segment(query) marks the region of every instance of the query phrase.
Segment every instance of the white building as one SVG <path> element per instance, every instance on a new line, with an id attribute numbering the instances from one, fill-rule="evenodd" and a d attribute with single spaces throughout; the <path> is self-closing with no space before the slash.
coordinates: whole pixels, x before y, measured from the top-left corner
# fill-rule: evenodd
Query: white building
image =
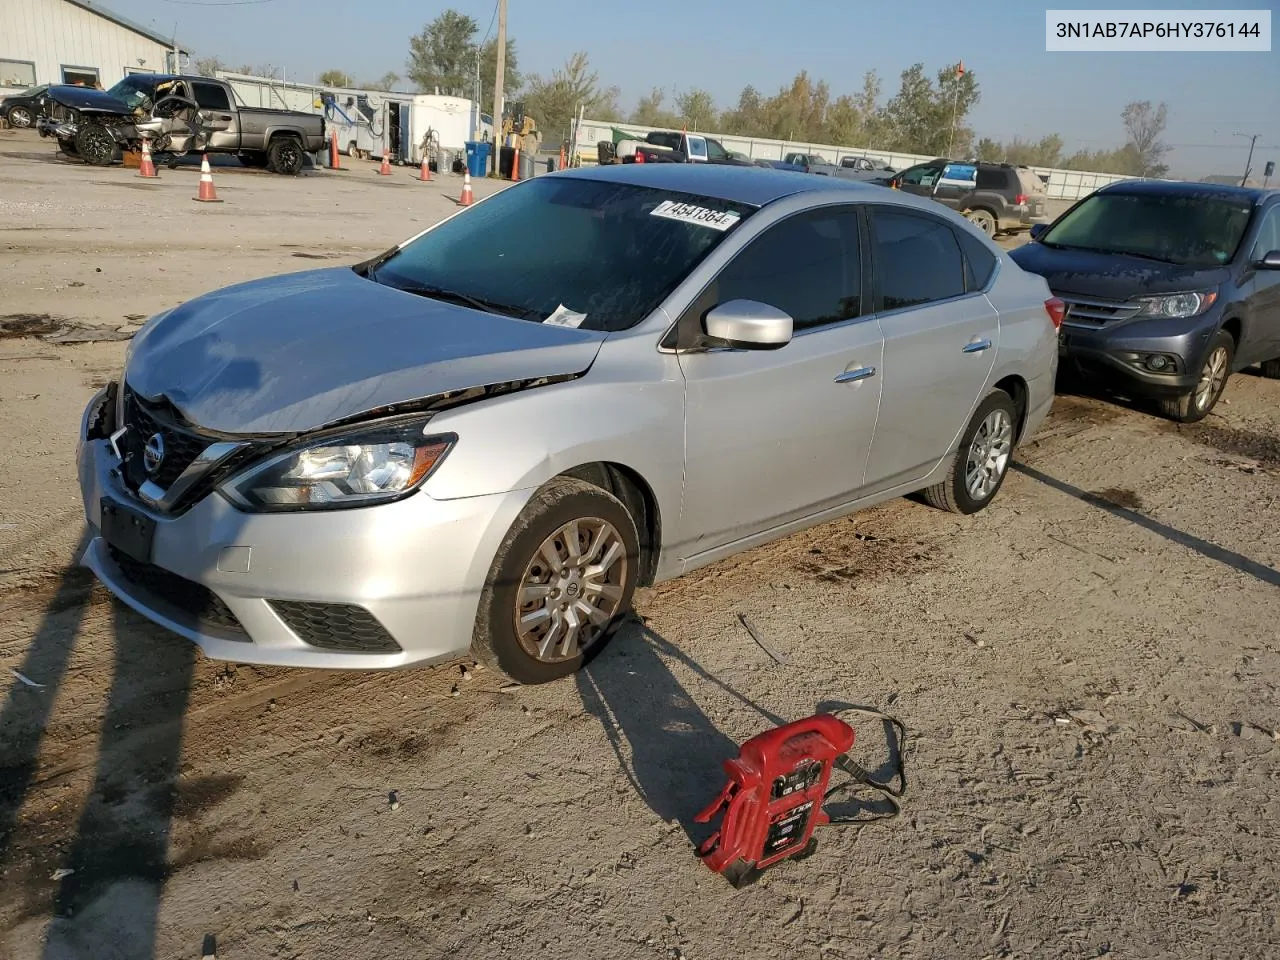
<path id="1" fill-rule="evenodd" d="M 41 84 L 81 83 L 109 88 L 130 73 L 179 72 L 190 53 L 171 39 L 118 15 L 89 0 L 0 0 L 0 88 L 21 89 Z"/>

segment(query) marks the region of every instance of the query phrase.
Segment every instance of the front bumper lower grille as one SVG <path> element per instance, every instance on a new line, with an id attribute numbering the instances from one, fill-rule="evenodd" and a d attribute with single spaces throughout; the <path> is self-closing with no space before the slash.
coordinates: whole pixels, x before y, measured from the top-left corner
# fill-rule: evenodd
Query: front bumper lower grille
<path id="1" fill-rule="evenodd" d="M 248 636 L 240 622 L 224 601 L 207 588 L 155 565 L 139 561 L 108 545 L 109 556 L 122 575 L 130 584 L 139 599 L 197 630 L 213 627 L 229 639 L 248 641 Z"/>
<path id="2" fill-rule="evenodd" d="M 402 649 L 370 611 L 362 607 L 350 604 L 276 600 L 270 600 L 270 604 L 287 626 L 304 642 L 313 647 L 329 650 L 362 653 L 395 653 Z"/>

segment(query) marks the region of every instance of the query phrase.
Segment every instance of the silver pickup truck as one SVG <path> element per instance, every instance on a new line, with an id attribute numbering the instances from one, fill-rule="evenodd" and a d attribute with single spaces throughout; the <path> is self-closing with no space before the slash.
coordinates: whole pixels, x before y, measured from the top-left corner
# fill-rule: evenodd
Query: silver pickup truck
<path id="1" fill-rule="evenodd" d="M 179 156 L 189 152 L 235 154 L 247 166 L 265 167 L 277 173 L 293 175 L 302 168 L 305 154 L 320 151 L 325 143 L 325 121 L 322 115 L 292 111 L 247 107 L 239 104 L 231 87 L 220 79 L 156 74 L 131 74 L 106 91 L 70 85 L 50 86 L 40 99 L 36 127 L 41 136 L 56 138 L 62 151 L 92 165 L 108 165 L 119 158 L 122 150 L 139 150 L 144 137 L 150 141 L 152 153 Z"/>

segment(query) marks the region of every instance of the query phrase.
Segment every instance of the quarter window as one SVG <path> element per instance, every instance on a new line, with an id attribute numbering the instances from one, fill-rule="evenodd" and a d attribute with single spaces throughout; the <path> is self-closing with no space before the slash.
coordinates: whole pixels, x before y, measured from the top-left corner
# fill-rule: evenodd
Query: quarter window
<path id="1" fill-rule="evenodd" d="M 714 305 L 736 299 L 747 299 L 765 303 L 787 312 L 793 319 L 796 332 L 857 317 L 863 312 L 858 218 L 855 209 L 843 207 L 799 214 L 772 226 L 754 240 L 722 271 L 700 302 L 707 304 L 702 312 Z"/>
<path id="2" fill-rule="evenodd" d="M 875 207 L 872 216 L 873 253 L 879 287 L 879 309 L 885 311 L 907 308 L 960 296 L 966 292 L 966 272 L 964 259 L 954 232 L 946 224 L 927 216 Z"/>

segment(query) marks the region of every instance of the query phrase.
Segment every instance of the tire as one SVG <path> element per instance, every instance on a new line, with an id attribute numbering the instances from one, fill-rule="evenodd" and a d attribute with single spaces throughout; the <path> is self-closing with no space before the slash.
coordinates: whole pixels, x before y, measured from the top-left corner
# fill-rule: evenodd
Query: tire
<path id="1" fill-rule="evenodd" d="M 8 123 L 12 128 L 19 129 L 26 129 L 32 127 L 34 123 L 34 115 L 29 107 L 19 105 L 10 108 L 6 117 Z"/>
<path id="2" fill-rule="evenodd" d="M 1206 351 L 1197 385 L 1186 393 L 1176 397 L 1160 399 L 1159 406 L 1161 413 L 1167 418 L 1183 423 L 1194 423 L 1203 419 L 1211 412 L 1223 393 L 1230 374 L 1234 357 L 1235 344 L 1231 334 L 1219 329 Z"/>
<path id="3" fill-rule="evenodd" d="M 305 155 L 303 145 L 296 137 L 288 136 L 278 136 L 271 141 L 267 151 L 267 166 L 272 172 L 282 175 L 292 176 L 298 174 L 302 168 Z"/>
<path id="4" fill-rule="evenodd" d="M 60 137 L 57 141 L 59 149 L 64 155 L 70 158 L 78 158 L 78 154 L 73 140 L 62 139 Z"/>
<path id="5" fill-rule="evenodd" d="M 994 214 L 984 209 L 971 209 L 964 212 L 965 218 L 975 225 L 989 238 L 994 238 L 998 230 L 998 222 Z"/>
<path id="6" fill-rule="evenodd" d="M 266 153 L 254 151 L 238 154 L 237 158 L 243 166 L 254 168 L 265 168 L 269 162 Z"/>
<path id="7" fill-rule="evenodd" d="M 348 144 L 347 151 L 348 156 L 354 159 L 359 159 L 359 150 L 355 141 L 353 141 Z"/>
<path id="8" fill-rule="evenodd" d="M 87 123 L 80 126 L 75 134 L 74 142 L 77 153 L 86 164 L 97 166 L 108 166 L 113 162 L 116 148 L 114 138 L 108 129 L 100 123 Z"/>
<path id="9" fill-rule="evenodd" d="M 1280 358 L 1276 358 L 1261 362 L 1261 375 L 1266 378 L 1273 379 L 1280 379 Z"/>
<path id="10" fill-rule="evenodd" d="M 1017 413 L 1015 402 L 1007 392 L 996 389 L 978 406 L 963 434 L 945 479 L 939 483 L 922 491 L 925 501 L 935 508 L 963 515 L 973 514 L 985 508 L 995 498 L 1007 475 L 1016 439 Z M 977 455 L 980 459 L 970 471 L 971 455 Z"/>
<path id="11" fill-rule="evenodd" d="M 638 573 L 639 547 L 635 522 L 623 504 L 605 490 L 576 478 L 558 477 L 535 493 L 499 546 L 480 599 L 472 645 L 476 658 L 515 682 L 528 685 L 546 683 L 575 673 L 601 651 L 623 620 L 631 604 Z M 571 523 L 578 532 L 579 561 L 566 563 L 560 577 L 542 550 L 548 546 L 561 563 L 570 555 L 562 536 Z M 585 625 L 584 644 L 566 644 L 570 633 L 562 614 L 566 606 Z M 601 556 L 611 558 L 602 578 L 583 576 Z M 516 616 L 533 617 L 523 631 L 518 627 Z M 586 619 L 585 608 L 600 609 L 599 619 Z M 533 595 L 523 606 L 516 601 L 526 589 Z M 550 642 L 543 657 L 533 647 Z M 537 613 L 551 609 L 551 615 L 536 619 Z M 603 524 L 611 529 L 603 538 Z"/>

